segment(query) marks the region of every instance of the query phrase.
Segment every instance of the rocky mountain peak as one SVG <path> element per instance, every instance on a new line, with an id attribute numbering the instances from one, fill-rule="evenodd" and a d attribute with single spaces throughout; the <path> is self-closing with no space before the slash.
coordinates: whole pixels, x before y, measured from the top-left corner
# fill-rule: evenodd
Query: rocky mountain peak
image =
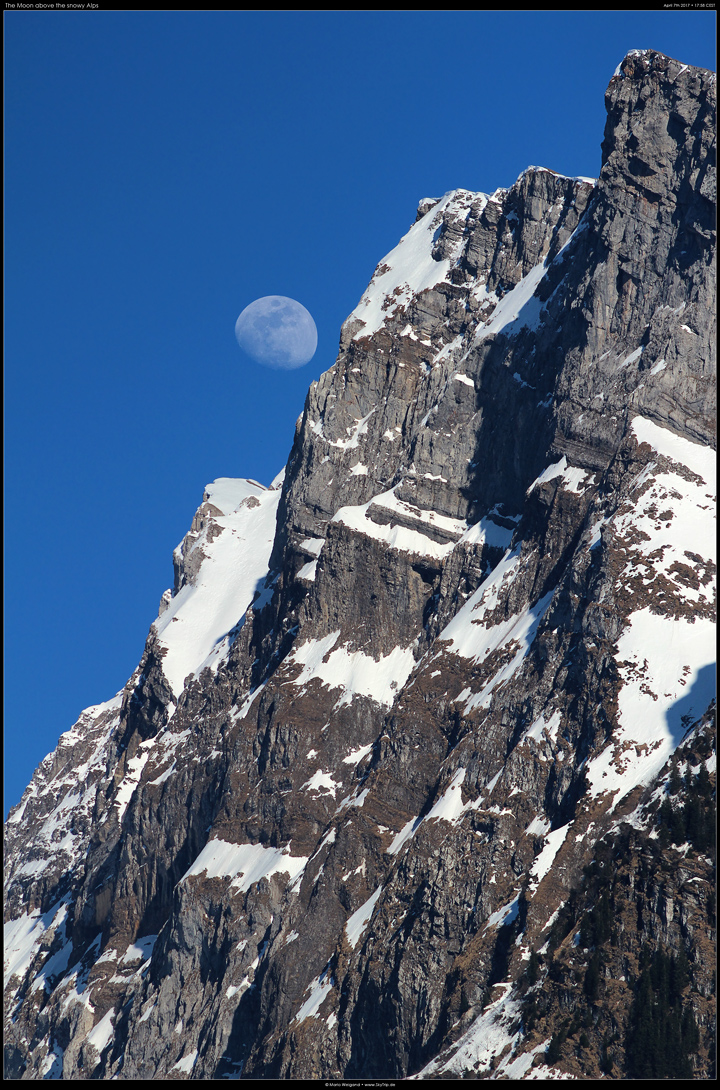
<path id="1" fill-rule="evenodd" d="M 337 361 L 309 390 L 283 477 L 271 487 L 222 477 L 208 486 L 190 530 L 176 551 L 174 589 L 165 593 L 138 669 L 114 700 L 86 711 L 41 765 L 6 827 L 6 1072 L 20 1078 L 583 1077 L 666 1077 L 647 1043 L 657 1033 L 671 1040 L 675 1077 L 707 1077 L 713 1037 L 712 803 L 714 788 L 714 76 L 651 51 L 630 51 L 609 83 L 602 168 L 597 181 L 530 166 L 511 187 L 488 194 L 457 190 L 420 202 L 415 222 L 381 263 L 341 332 Z M 653 1005 L 653 981 L 670 965 L 674 987 Z M 642 1005 L 661 1021 L 642 1030 Z"/>

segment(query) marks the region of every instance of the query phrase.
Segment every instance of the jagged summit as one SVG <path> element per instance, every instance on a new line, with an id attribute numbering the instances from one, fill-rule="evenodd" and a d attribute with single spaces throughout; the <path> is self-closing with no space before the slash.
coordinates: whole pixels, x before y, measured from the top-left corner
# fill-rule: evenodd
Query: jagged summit
<path id="1" fill-rule="evenodd" d="M 692 66 L 683 63 L 653 49 L 630 49 L 615 70 L 612 78 L 628 76 L 632 78 L 639 72 L 644 73 L 654 70 L 667 75 L 671 79 L 686 71 L 701 73 L 713 83 L 715 75 L 713 71 Z"/>
<path id="2" fill-rule="evenodd" d="M 675 965 L 665 1029 L 676 1077 L 707 1077 L 714 1022 L 711 806 L 714 787 L 714 290 L 714 76 L 650 51 L 630 51 L 610 82 L 599 179 L 569 178 L 537 166 L 489 196 L 460 189 L 420 202 L 416 222 L 383 260 L 342 330 L 337 361 L 310 389 L 283 476 L 270 487 L 222 478 L 207 487 L 135 674 L 114 700 L 87 710 L 38 770 L 6 827 L 6 1074 L 24 1078 L 581 1077 L 666 1077 L 670 1060 L 649 1058 L 637 1030 L 640 1006 L 653 1011 L 651 966 Z"/>

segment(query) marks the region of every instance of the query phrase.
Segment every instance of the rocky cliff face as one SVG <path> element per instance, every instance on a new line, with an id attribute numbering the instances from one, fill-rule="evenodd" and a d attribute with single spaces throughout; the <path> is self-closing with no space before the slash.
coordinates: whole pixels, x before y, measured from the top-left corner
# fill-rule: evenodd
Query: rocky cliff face
<path id="1" fill-rule="evenodd" d="M 674 964 L 684 1075 L 706 1077 L 714 1028 L 710 956 L 715 928 L 709 812 L 714 785 L 714 75 L 650 51 L 632 52 L 610 80 L 600 179 L 569 178 L 530 166 L 511 188 L 488 195 L 459 190 L 420 204 L 416 222 L 383 262 L 342 330 L 338 360 L 310 389 L 284 476 L 269 489 L 246 481 L 214 481 L 175 559 L 175 587 L 165 594 L 137 672 L 112 702 L 87 710 L 37 771 L 6 829 L 6 1073 L 19 1078 L 245 1078 L 569 1075 L 612 1078 L 640 1072 L 637 996 L 653 988 L 653 965 Z"/>

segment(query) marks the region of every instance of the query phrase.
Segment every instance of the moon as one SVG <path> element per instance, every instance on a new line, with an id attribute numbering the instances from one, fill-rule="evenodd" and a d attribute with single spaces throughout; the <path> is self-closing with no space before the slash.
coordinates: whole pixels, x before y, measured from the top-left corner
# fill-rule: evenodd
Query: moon
<path id="1" fill-rule="evenodd" d="M 235 325 L 235 335 L 241 349 L 254 360 L 262 365 L 277 369 L 289 370 L 301 367 L 311 360 L 317 348 L 317 328 L 309 311 L 297 301 L 285 296 L 272 295 L 260 298 L 249 304 L 241 313 Z"/>

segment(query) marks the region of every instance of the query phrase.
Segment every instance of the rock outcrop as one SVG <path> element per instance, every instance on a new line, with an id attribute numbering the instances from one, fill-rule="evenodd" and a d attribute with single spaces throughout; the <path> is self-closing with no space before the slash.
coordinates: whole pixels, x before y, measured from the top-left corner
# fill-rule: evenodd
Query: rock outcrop
<path id="1" fill-rule="evenodd" d="M 632 51 L 610 81 L 600 177 L 592 181 L 530 166 L 512 187 L 488 195 L 459 190 L 420 203 L 415 224 L 382 263 L 342 331 L 337 362 L 310 389 L 284 475 L 268 489 L 244 480 L 213 482 L 175 559 L 175 588 L 165 594 L 138 670 L 114 700 L 85 712 L 38 770 L 6 828 L 6 1074 L 27 1079 L 543 1076 L 645 1077 L 636 997 L 652 993 L 652 966 L 674 965 L 680 1077 L 708 1077 L 714 1028 L 709 959 L 715 928 L 709 819 L 714 782 L 715 76 L 651 51 Z"/>

